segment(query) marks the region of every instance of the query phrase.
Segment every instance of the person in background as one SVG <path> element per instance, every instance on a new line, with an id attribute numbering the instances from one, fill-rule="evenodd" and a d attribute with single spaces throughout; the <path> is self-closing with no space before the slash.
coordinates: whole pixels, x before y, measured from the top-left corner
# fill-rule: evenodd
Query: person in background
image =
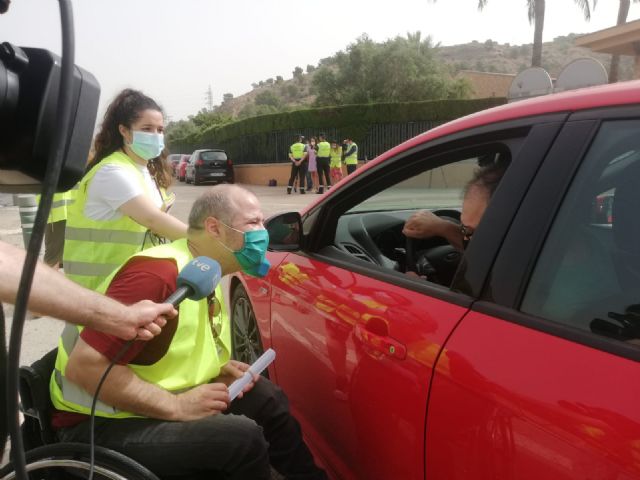
<path id="1" fill-rule="evenodd" d="M 347 146 L 346 147 L 344 158 L 344 161 L 346 165 L 347 171 L 347 175 L 351 174 L 357 169 L 358 159 L 358 147 L 356 143 L 350 138 L 346 138 L 343 143 Z"/>
<path id="2" fill-rule="evenodd" d="M 289 158 L 291 162 L 291 171 L 286 193 L 290 195 L 294 184 L 294 179 L 298 177 L 298 184 L 301 194 L 305 194 L 305 185 L 307 161 L 307 147 L 303 142 L 304 136 L 300 135 L 296 137 L 296 142 L 292 144 L 289 150 Z"/>
<path id="3" fill-rule="evenodd" d="M 162 151 L 159 159 L 155 159 L 149 163 L 149 171 L 153 177 L 159 189 L 163 202 L 162 210 L 168 212 L 175 202 L 176 196 L 174 192 L 169 190 L 173 182 L 172 166 L 168 160 L 170 153 L 166 146 Z"/>
<path id="4" fill-rule="evenodd" d="M 161 155 L 164 148 L 164 117 L 161 108 L 154 100 L 137 90 L 125 89 L 109 105 L 94 143 L 95 153 L 86 173 L 79 183 L 76 201 L 68 210 L 63 259 L 65 274 L 74 281 L 93 290 L 129 256 L 165 238 L 173 240 L 186 236 L 187 226 L 181 221 L 166 213 L 167 206 L 162 189 L 166 187 L 167 173 Z"/>
<path id="5" fill-rule="evenodd" d="M 271 465 L 288 479 L 324 480 L 327 475 L 315 465 L 312 455 L 304 442 L 299 424 L 290 413 L 285 393 L 267 379 L 255 376 L 239 398 L 229 400 L 228 386 L 247 371 L 249 365 L 231 359 L 231 326 L 219 285 L 214 295 L 197 301 L 186 300 L 179 305 L 177 320 L 168 323 L 156 340 L 134 343 L 112 369 L 100 392 L 95 421 L 95 440 L 97 444 L 122 452 L 164 478 L 214 478 L 267 480 L 271 478 Z M 160 299 L 175 289 L 177 273 L 196 256 L 207 256 L 219 262 L 223 276 L 241 270 L 246 274 L 261 277 L 268 273 L 269 264 L 265 257 L 269 236 L 264 226 L 264 215 L 254 193 L 235 185 L 217 185 L 204 192 L 193 204 L 189 217 L 188 238 L 157 246 L 132 256 L 100 286 L 109 296 L 127 303 L 143 298 Z M 93 395 L 102 373 L 122 348 L 123 342 L 86 328 L 80 332 L 74 326 L 67 326 L 60 342 L 56 367 L 50 386 L 53 405 L 52 424 L 63 442 L 88 442 L 90 429 L 89 414 Z"/>
<path id="6" fill-rule="evenodd" d="M 49 266 L 57 270 L 61 266 L 63 254 L 66 220 L 67 220 L 67 209 L 75 200 L 77 189 L 77 185 L 65 192 L 59 192 L 54 194 L 50 211 L 45 231 L 44 240 L 45 251 L 43 260 Z M 37 204 L 41 203 L 39 193 L 36 197 Z"/>
<path id="7" fill-rule="evenodd" d="M 317 162 L 316 160 L 317 156 L 317 148 L 316 141 L 315 137 L 311 137 L 307 146 L 307 151 L 308 169 L 306 174 L 307 186 L 307 191 L 312 192 L 316 187 L 316 194 L 317 192 L 318 183 Z"/>
<path id="8" fill-rule="evenodd" d="M 330 157 L 330 171 L 333 184 L 334 184 L 341 180 L 343 176 L 342 169 L 343 155 L 343 151 L 338 142 L 332 140 L 331 144 Z"/>
<path id="9" fill-rule="evenodd" d="M 320 194 L 324 193 L 324 186 L 326 185 L 327 190 L 331 187 L 330 170 L 330 155 L 331 145 L 326 139 L 325 133 L 321 133 L 319 136 L 319 141 L 317 145 L 317 159 L 318 191 Z"/>

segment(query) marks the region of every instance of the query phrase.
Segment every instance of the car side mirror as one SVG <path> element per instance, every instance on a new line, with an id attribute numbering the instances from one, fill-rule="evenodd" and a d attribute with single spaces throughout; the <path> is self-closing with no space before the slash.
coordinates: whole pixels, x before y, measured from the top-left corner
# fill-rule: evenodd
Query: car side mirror
<path id="1" fill-rule="evenodd" d="M 299 212 L 288 212 L 290 213 L 279 214 L 270 218 L 265 222 L 265 226 L 269 234 L 269 250 L 274 251 L 295 251 L 300 249 L 301 244 L 302 221 Z"/>

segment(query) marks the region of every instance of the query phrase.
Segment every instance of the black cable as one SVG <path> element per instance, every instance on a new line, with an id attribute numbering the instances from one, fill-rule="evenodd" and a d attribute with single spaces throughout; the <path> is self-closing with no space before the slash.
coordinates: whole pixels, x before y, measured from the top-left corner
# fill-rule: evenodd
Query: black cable
<path id="1" fill-rule="evenodd" d="M 94 437 L 95 419 L 95 411 L 99 393 L 106 378 L 114 366 L 128 350 L 135 340 L 135 339 L 126 342 L 112 360 L 110 364 L 101 377 L 92 400 L 90 419 L 90 467 L 88 480 L 92 480 L 93 478 L 95 463 L 95 441 Z"/>
<path id="2" fill-rule="evenodd" d="M 5 318 L 3 305 L 0 303 L 0 392 L 7 392 L 6 377 L 6 369 L 1 367 L 2 366 L 6 365 L 7 359 L 5 331 Z M 0 395 L 0 462 L 1 462 L 4 454 L 4 450 L 8 432 L 7 428 L 8 411 L 6 405 L 7 395 Z"/>
<path id="3" fill-rule="evenodd" d="M 27 304 L 50 209 L 64 161 L 64 154 L 67 140 L 72 107 L 72 85 L 74 69 L 74 41 L 72 8 L 69 0 L 59 0 L 62 35 L 62 48 L 59 93 L 53 148 L 47 163 L 47 170 L 42 186 L 42 194 L 26 255 L 18 290 L 10 338 L 7 365 L 7 414 L 14 416 L 9 422 L 12 455 L 15 467 L 16 479 L 27 480 L 24 446 L 20 428 L 18 403 L 19 367 L 22 334 L 27 310 Z"/>

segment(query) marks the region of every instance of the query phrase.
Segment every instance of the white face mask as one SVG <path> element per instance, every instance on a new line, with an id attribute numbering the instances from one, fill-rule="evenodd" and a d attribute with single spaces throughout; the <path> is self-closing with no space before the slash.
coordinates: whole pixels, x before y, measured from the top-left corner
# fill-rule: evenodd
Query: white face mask
<path id="1" fill-rule="evenodd" d="M 133 131 L 133 136 L 131 144 L 128 145 L 134 153 L 143 159 L 148 161 L 159 156 L 164 148 L 164 135 L 161 133 L 154 133 L 139 131 Z"/>

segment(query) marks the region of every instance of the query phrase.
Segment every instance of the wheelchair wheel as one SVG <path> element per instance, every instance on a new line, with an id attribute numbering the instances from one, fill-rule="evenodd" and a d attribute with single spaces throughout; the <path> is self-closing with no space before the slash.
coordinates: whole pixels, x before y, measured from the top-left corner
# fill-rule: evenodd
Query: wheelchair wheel
<path id="1" fill-rule="evenodd" d="M 25 453 L 29 480 L 88 479 L 90 464 L 90 449 L 88 444 L 78 443 L 59 443 L 41 446 Z M 103 447 L 95 446 L 94 480 L 158 480 L 157 476 L 135 461 L 120 453 Z M 16 475 L 11 461 L 0 470 L 0 480 L 13 480 Z"/>

